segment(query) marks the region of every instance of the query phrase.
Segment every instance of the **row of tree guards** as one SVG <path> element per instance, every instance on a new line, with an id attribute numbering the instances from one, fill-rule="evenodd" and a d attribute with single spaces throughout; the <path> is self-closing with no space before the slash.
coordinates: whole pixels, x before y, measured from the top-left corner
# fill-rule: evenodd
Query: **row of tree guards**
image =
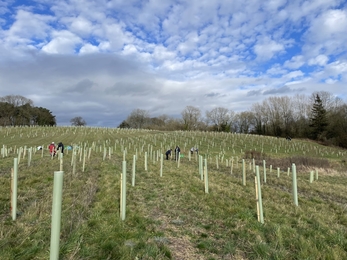
<path id="1" fill-rule="evenodd" d="M 78 152 L 75 149 L 72 153 L 71 163 L 72 169 L 72 174 L 75 175 L 76 169 L 76 164 L 77 160 L 76 158 L 79 152 L 81 162 L 82 158 L 82 154 L 84 154 L 83 159 L 82 168 L 82 172 L 86 171 L 85 170 L 86 157 L 90 158 L 91 150 L 89 147 L 88 157 L 87 154 L 86 149 L 79 149 Z M 207 158 L 203 159 L 203 156 L 199 155 L 198 157 L 199 167 L 199 173 L 201 180 L 205 180 L 205 192 L 208 193 L 208 179 L 207 162 Z M 19 158 L 15 158 L 14 167 L 11 174 L 12 178 L 11 191 L 11 195 L 17 193 L 16 182 L 17 184 L 17 174 L 19 162 L 21 157 L 21 154 L 24 150 L 23 157 L 25 157 L 25 153 L 26 149 L 21 148 L 19 151 Z M 242 184 L 246 186 L 246 168 L 245 159 L 242 159 Z M 137 155 L 133 155 L 133 163 L 132 186 L 136 185 L 135 184 L 135 175 L 136 163 Z M 57 157 L 60 161 L 60 171 L 63 171 L 63 155 L 59 150 Z M 266 183 L 267 172 L 266 171 L 266 163 L 263 159 L 263 182 Z M 163 154 L 160 155 L 160 176 L 164 175 L 163 174 Z M 253 173 L 256 174 L 255 160 L 253 158 L 252 163 L 249 163 L 249 170 L 253 169 Z M 147 152 L 145 152 L 144 157 L 144 166 L 146 172 L 148 168 Z M 30 165 L 32 150 L 33 149 L 29 148 L 28 165 L 29 167 Z M 311 171 L 309 180 L 311 184 L 314 179 L 314 171 Z M 181 156 L 180 154 L 176 157 L 177 163 L 177 167 L 181 166 L 180 165 Z M 233 174 L 233 157 L 230 162 L 230 173 Z M 216 156 L 216 168 L 219 169 L 218 156 Z M 125 161 L 126 155 L 126 149 L 123 152 L 123 161 Z M 277 177 L 280 178 L 280 168 L 277 168 Z M 292 171 L 293 175 L 293 181 L 296 176 L 293 169 Z M 189 162 L 191 159 L 191 153 L 188 153 Z M 288 167 L 287 175 L 289 176 L 290 172 L 290 168 Z M 316 169 L 316 179 L 318 179 L 318 172 Z M 272 165 L 270 165 L 270 175 L 272 171 Z M 295 192 L 293 189 L 293 196 L 297 196 Z M 226 160 L 226 166 L 228 166 L 228 160 Z M 12 207 L 16 208 L 15 202 Z M 238 158 L 236 158 L 236 162 L 238 162 Z M 105 151 L 104 153 L 104 160 L 105 158 Z M 14 199 L 17 196 L 13 196 Z M 15 201 L 11 199 L 11 202 Z M 294 182 L 293 185 L 294 188 Z"/>
<path id="2" fill-rule="evenodd" d="M 59 241 L 63 184 L 63 154 L 59 152 L 56 158 L 60 159 L 60 170 L 54 172 L 54 185 L 53 190 L 52 213 L 51 244 L 50 259 L 58 259 L 59 255 Z M 25 153 L 26 149 L 19 149 L 19 158 L 14 159 L 14 165 L 11 171 L 11 210 L 12 220 L 16 220 L 17 210 L 17 197 L 18 171 L 19 159 L 23 155 L 20 153 Z M 253 169 L 255 180 L 256 204 L 258 221 L 264 223 L 261 189 L 261 184 L 259 166 L 255 164 L 255 159 L 249 165 L 250 170 Z M 127 168 L 126 157 L 126 150 L 123 151 L 122 172 L 120 178 L 120 216 L 121 220 L 125 220 L 126 216 L 126 185 L 127 181 L 126 176 Z M 196 154 L 196 159 L 198 159 L 198 171 L 201 179 L 204 183 L 205 193 L 209 193 L 209 185 L 207 159 L 202 156 Z M 74 176 L 76 169 L 77 155 L 80 155 L 80 162 L 83 157 L 82 173 L 85 169 L 86 158 L 90 159 L 91 150 L 89 147 L 88 154 L 86 149 L 73 150 L 71 159 L 72 173 Z M 292 163 L 292 186 L 293 202 L 296 207 L 298 204 L 296 166 Z M 132 172 L 132 176 L 131 185 L 135 186 L 136 165 L 137 155 L 133 155 Z M 242 159 L 242 185 L 246 186 L 246 164 L 244 159 Z M 160 154 L 160 177 L 163 177 L 163 154 Z M 266 163 L 264 159 L 263 164 L 263 183 L 266 183 Z M 144 170 L 148 171 L 147 151 L 144 154 Z M 28 148 L 28 167 L 30 165 L 32 149 Z M 177 161 L 177 167 L 180 166 L 181 155 L 179 154 L 175 158 Z M 230 174 L 233 175 L 233 157 L 230 162 Z M 310 183 L 312 183 L 314 178 L 314 172 L 310 171 Z M 280 169 L 277 167 L 277 177 L 280 178 Z M 216 168 L 219 169 L 218 160 L 216 156 Z M 106 156 L 105 147 L 103 159 L 105 160 Z M 109 160 L 111 157 L 111 151 L 109 148 Z M 318 179 L 318 172 L 316 169 L 316 179 Z M 190 162 L 191 157 L 189 152 L 188 158 Z M 272 170 L 272 166 L 270 164 L 270 174 Z M 290 172 L 290 168 L 288 168 L 288 176 Z M 228 159 L 225 164 L 228 166 Z"/>

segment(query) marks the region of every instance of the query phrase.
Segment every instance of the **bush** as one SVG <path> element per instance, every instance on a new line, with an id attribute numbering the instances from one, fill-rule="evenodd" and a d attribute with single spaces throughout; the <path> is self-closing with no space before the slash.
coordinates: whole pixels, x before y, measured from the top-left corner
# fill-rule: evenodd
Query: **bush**
<path id="1" fill-rule="evenodd" d="M 328 160 L 327 159 L 317 158 L 302 156 L 294 156 L 296 157 L 278 158 L 275 159 L 271 158 L 267 158 L 266 163 L 268 164 L 266 165 L 271 165 L 276 168 L 278 167 L 282 169 L 285 169 L 292 166 L 293 162 L 296 166 L 297 170 L 300 170 L 306 168 L 322 168 L 326 169 L 330 168 L 330 164 Z"/>
<path id="2" fill-rule="evenodd" d="M 260 160 L 264 160 L 266 158 L 266 154 L 264 153 L 262 153 L 258 151 L 252 150 L 250 150 L 245 152 L 245 159 L 251 159 Z"/>

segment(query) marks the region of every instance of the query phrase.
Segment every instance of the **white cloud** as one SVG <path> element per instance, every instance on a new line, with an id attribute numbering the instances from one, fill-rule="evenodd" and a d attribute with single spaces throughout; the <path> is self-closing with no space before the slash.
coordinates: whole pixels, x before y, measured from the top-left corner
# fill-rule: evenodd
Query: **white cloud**
<path id="1" fill-rule="evenodd" d="M 327 56 L 323 55 L 319 55 L 314 58 L 312 58 L 308 61 L 308 65 L 314 65 L 325 66 L 327 63 L 329 59 Z"/>
<path id="2" fill-rule="evenodd" d="M 336 53 L 342 53 L 345 49 L 345 44 L 347 40 L 346 27 L 347 29 L 347 10 L 327 10 L 315 18 L 313 18 L 310 27 L 307 32 L 305 37 L 307 40 L 303 48 L 305 52 L 309 53 L 313 56 L 317 56 L 321 54 L 327 56 Z"/>
<path id="3" fill-rule="evenodd" d="M 288 71 L 280 66 L 279 64 L 275 64 L 275 65 L 266 71 L 266 74 L 271 76 L 272 75 L 281 75 L 287 73 Z"/>
<path id="4" fill-rule="evenodd" d="M 292 71 L 285 75 L 283 76 L 286 78 L 291 79 L 295 79 L 300 78 L 304 76 L 304 73 L 302 71 L 298 70 L 296 71 Z"/>
<path id="5" fill-rule="evenodd" d="M 80 44 L 82 43 L 82 39 L 77 36 L 74 34 L 68 31 L 64 30 L 65 31 L 54 31 L 52 34 L 52 39 L 49 43 L 42 47 L 42 50 L 47 53 L 56 54 L 72 54 L 76 52 L 76 47 Z"/>
<path id="6" fill-rule="evenodd" d="M 333 84 L 337 82 L 339 80 L 328 78 L 330 79 L 326 79 L 325 82 L 325 83 L 329 84 Z"/>
<path id="7" fill-rule="evenodd" d="M 169 51 L 162 45 L 157 45 L 154 49 L 153 54 L 153 58 L 156 60 L 164 61 L 167 60 L 172 60 L 176 58 L 176 53 L 171 51 Z"/>
<path id="8" fill-rule="evenodd" d="M 346 74 L 347 72 L 347 61 L 341 62 L 343 61 L 337 61 L 333 62 L 329 64 L 327 69 L 331 71 L 336 75 L 341 74 Z"/>
<path id="9" fill-rule="evenodd" d="M 48 34 L 51 29 L 49 23 L 55 20 L 55 18 L 47 15 L 34 14 L 30 12 L 23 10 L 18 10 L 18 11 L 15 17 L 15 21 L 6 33 L 6 40 L 9 44 L 22 43 L 30 44 L 37 39 L 41 40 L 45 40 L 48 36 Z"/>
<path id="10" fill-rule="evenodd" d="M 284 67 L 287 68 L 291 69 L 295 69 L 299 68 L 305 64 L 304 58 L 303 55 L 299 55 L 292 57 L 291 60 L 288 61 L 288 60 L 284 63 Z"/>
<path id="11" fill-rule="evenodd" d="M 122 50 L 124 45 L 130 43 L 132 43 L 134 39 L 131 33 L 125 31 L 124 29 L 124 25 L 119 24 L 112 20 L 107 20 L 102 26 L 100 30 L 101 31 L 96 32 L 96 36 L 100 37 L 102 39 L 107 39 L 108 44 L 108 48 L 106 48 L 110 51 L 120 51 Z"/>
<path id="12" fill-rule="evenodd" d="M 84 44 L 80 49 L 79 52 L 81 54 L 83 54 L 95 53 L 99 52 L 99 48 L 96 46 L 89 43 Z"/>
<path id="13" fill-rule="evenodd" d="M 69 30 L 74 33 L 79 35 L 88 37 L 93 31 L 93 23 L 89 20 L 84 17 L 80 16 L 72 18 L 68 18 L 68 20 L 70 20 Z"/>
<path id="14" fill-rule="evenodd" d="M 271 59 L 275 55 L 285 50 L 284 45 L 275 41 L 270 39 L 269 37 L 265 37 L 265 38 L 260 39 L 254 47 L 254 52 L 257 56 L 258 59 L 262 61 Z"/>

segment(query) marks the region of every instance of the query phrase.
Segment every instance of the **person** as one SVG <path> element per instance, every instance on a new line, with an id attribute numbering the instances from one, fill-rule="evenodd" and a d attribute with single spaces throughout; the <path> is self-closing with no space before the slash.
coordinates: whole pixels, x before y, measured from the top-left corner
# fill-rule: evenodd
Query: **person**
<path id="1" fill-rule="evenodd" d="M 64 151 L 64 146 L 62 142 L 59 142 L 57 148 L 58 151 L 60 148 L 60 151 L 63 155 Z"/>
<path id="2" fill-rule="evenodd" d="M 194 147 L 193 146 L 190 150 L 190 151 L 192 155 L 194 151 Z"/>
<path id="3" fill-rule="evenodd" d="M 166 151 L 166 160 L 168 160 L 168 156 L 170 155 L 171 157 L 171 153 L 172 149 L 170 147 L 170 149 Z"/>
<path id="4" fill-rule="evenodd" d="M 180 155 L 180 147 L 178 146 L 176 146 L 175 151 L 175 160 L 177 161 Z"/>
<path id="5" fill-rule="evenodd" d="M 198 155 L 198 148 L 195 149 L 195 150 Z"/>
<path id="6" fill-rule="evenodd" d="M 49 147 L 50 154 L 51 156 L 55 156 L 56 151 L 56 147 L 54 142 L 53 142 L 49 145 L 48 149 Z"/>

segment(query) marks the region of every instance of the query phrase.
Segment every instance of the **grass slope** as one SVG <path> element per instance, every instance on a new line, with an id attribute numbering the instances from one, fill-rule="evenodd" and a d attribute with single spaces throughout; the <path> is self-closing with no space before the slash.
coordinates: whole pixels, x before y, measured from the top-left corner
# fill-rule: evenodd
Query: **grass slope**
<path id="1" fill-rule="evenodd" d="M 72 151 L 65 151 L 63 166 L 64 177 L 60 245 L 60 259 L 347 259 L 347 204 L 346 151 L 300 140 L 289 141 L 267 137 L 235 134 L 192 132 L 168 132 L 91 128 L 55 127 L 29 128 L 0 128 L 0 144 L 7 153 L 0 157 L 0 259 L 45 259 L 49 258 L 53 180 L 53 172 L 59 170 L 60 163 L 57 157 L 52 160 L 46 150 L 33 152 L 31 161 L 28 167 L 28 149 L 54 141 L 78 147 L 76 156 L 77 164 L 75 174 L 71 165 Z M 18 176 L 18 218 L 13 222 L 10 213 L 10 172 L 20 147 L 27 150 L 25 158 L 21 153 Z M 254 177 L 251 154 L 260 167 L 262 184 L 262 195 L 265 224 L 258 223 L 255 196 Z M 127 162 L 127 205 L 125 222 L 120 219 L 120 177 L 123 155 Z M 209 193 L 205 193 L 204 182 L 199 175 L 197 158 L 195 153 L 189 162 L 188 152 L 192 146 L 199 147 L 199 153 L 208 161 Z M 160 162 L 158 155 L 177 145 L 181 146 L 182 157 L 179 165 L 175 160 L 164 161 L 162 178 L 160 175 Z M 291 165 L 294 160 L 297 165 L 299 206 L 293 205 L 292 190 Z M 135 186 L 131 186 L 133 155 L 137 154 Z M 246 160 L 246 186 L 242 185 L 242 159 Z M 309 172 L 317 169 L 320 178 L 310 183 Z M 266 184 L 263 175 L 262 160 L 266 160 L 267 169 Z M 85 171 L 82 171 L 84 154 L 86 154 Z M 145 152 L 148 166 L 145 171 Z M 280 167 L 280 177 L 277 176 L 277 167 Z"/>

